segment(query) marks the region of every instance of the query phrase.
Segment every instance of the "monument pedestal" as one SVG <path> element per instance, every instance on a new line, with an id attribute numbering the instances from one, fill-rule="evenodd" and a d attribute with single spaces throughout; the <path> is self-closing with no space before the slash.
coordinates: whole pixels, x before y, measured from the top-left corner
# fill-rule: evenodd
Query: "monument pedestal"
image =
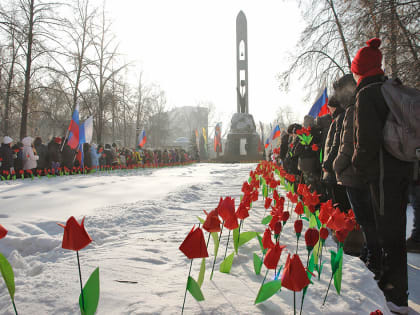
<path id="1" fill-rule="evenodd" d="M 227 137 L 224 159 L 227 162 L 233 162 L 255 160 L 259 159 L 258 146 L 259 136 L 256 131 L 256 126 L 252 115 L 245 113 L 235 113 L 232 118 L 230 131 Z"/>

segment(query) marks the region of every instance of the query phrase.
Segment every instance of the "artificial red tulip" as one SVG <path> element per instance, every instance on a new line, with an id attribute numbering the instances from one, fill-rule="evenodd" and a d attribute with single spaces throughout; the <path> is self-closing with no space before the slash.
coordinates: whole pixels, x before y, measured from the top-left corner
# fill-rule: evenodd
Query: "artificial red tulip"
<path id="1" fill-rule="evenodd" d="M 73 250 L 77 251 L 82 249 L 92 242 L 92 240 L 85 229 L 84 222 L 85 218 L 83 218 L 80 224 L 77 221 L 72 215 L 67 221 L 66 224 L 67 225 L 57 224 L 64 228 L 64 233 L 62 243 L 62 248 L 67 249 Z"/>
<path id="2" fill-rule="evenodd" d="M 266 209 L 270 208 L 272 200 L 272 199 L 267 197 L 265 201 L 265 205 L 264 203 L 265 210 Z"/>
<path id="3" fill-rule="evenodd" d="M 298 202 L 296 206 L 294 211 L 299 215 L 302 215 L 304 212 L 304 207 L 302 203 L 300 202 Z"/>
<path id="4" fill-rule="evenodd" d="M 249 217 L 249 212 L 250 208 L 244 203 L 246 202 L 241 202 L 236 212 L 236 217 L 241 220 L 243 220 L 248 217 Z"/>
<path id="5" fill-rule="evenodd" d="M 189 259 L 198 258 L 203 258 L 208 257 L 207 247 L 206 246 L 202 229 L 197 227 L 196 230 L 194 225 L 192 229 L 189 233 L 179 248 Z"/>
<path id="6" fill-rule="evenodd" d="M 302 231 L 303 225 L 302 219 L 301 221 L 300 219 L 295 221 L 294 226 L 295 232 L 298 237 L 300 237 Z"/>
<path id="7" fill-rule="evenodd" d="M 8 232 L 0 223 L 0 239 L 4 238 Z"/>
<path id="8" fill-rule="evenodd" d="M 275 245 L 271 238 L 271 233 L 270 229 L 266 229 L 263 235 L 262 241 L 263 247 L 264 249 L 268 249 L 274 247 Z"/>
<path id="9" fill-rule="evenodd" d="M 310 282 L 304 267 L 298 255 L 295 253 L 291 259 L 289 254 L 286 262 L 281 281 L 282 287 L 288 288 L 288 289 L 296 292 L 300 291 L 307 286 Z"/>
<path id="10" fill-rule="evenodd" d="M 205 210 L 204 212 L 205 212 L 207 216 L 205 222 L 203 223 L 203 227 L 206 231 L 210 233 L 213 232 L 218 232 L 221 230 L 220 223 L 221 225 L 220 219 L 219 219 L 217 210 L 216 209 L 207 214 Z"/>
<path id="11" fill-rule="evenodd" d="M 335 235 L 337 239 L 340 243 L 344 243 L 345 240 L 348 235 L 349 231 L 345 229 L 341 229 L 343 230 L 339 230 L 335 232 Z"/>
<path id="12" fill-rule="evenodd" d="M 275 235 L 279 235 L 281 233 L 282 229 L 282 225 L 281 221 L 280 221 L 276 222 L 276 223 L 274 227 L 274 233 Z"/>
<path id="13" fill-rule="evenodd" d="M 288 211 L 284 211 L 286 212 L 283 212 L 281 219 L 283 222 L 284 223 L 286 223 L 290 216 L 290 213 Z"/>
<path id="14" fill-rule="evenodd" d="M 319 234 L 320 234 L 320 238 L 325 241 L 327 238 L 329 234 L 329 233 L 328 229 L 327 229 L 323 227 L 321 227 Z"/>
<path id="15" fill-rule="evenodd" d="M 223 220 L 225 221 L 229 219 L 230 217 L 235 216 L 235 210 L 234 199 L 231 198 L 231 197 L 227 197 L 224 199 L 221 198 L 219 204 L 217 208 L 218 212 L 218 213 L 222 219 Z"/>
<path id="16" fill-rule="evenodd" d="M 319 239 L 319 231 L 315 228 L 309 228 L 305 233 L 305 240 L 308 251 L 311 251 L 317 243 Z"/>
<path id="17" fill-rule="evenodd" d="M 266 255 L 264 259 L 264 264 L 267 268 L 268 269 L 276 269 L 281 255 L 282 251 L 286 246 L 282 245 L 281 247 L 278 242 L 276 245 L 268 250 Z"/>

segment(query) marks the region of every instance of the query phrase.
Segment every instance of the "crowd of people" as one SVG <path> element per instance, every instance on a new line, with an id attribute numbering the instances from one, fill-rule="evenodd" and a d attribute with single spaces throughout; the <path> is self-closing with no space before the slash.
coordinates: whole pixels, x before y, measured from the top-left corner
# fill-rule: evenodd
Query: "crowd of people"
<path id="1" fill-rule="evenodd" d="M 367 46 L 360 49 L 352 62 L 351 73 L 343 76 L 334 82 L 332 95 L 328 101 L 329 114 L 319 117 L 305 116 L 302 124 L 291 124 L 282 134 L 279 147 L 275 148 L 270 155 L 277 163 L 281 163 L 286 171 L 297 176 L 303 182 L 310 185 L 311 189 L 321 194 L 320 198 L 324 201 L 331 199 L 342 211 L 353 209 L 362 232 L 364 241 L 360 253 L 360 257 L 374 274 L 391 310 L 400 313 L 408 313 L 407 251 L 420 253 L 420 187 L 418 162 L 405 162 L 391 155 L 384 147 L 382 133 L 389 110 L 381 90 L 381 85 L 388 79 L 381 68 L 382 58 L 379 39 L 373 39 L 367 42 Z M 410 238 L 406 239 L 406 213 L 408 197 L 414 210 L 414 227 Z"/>
<path id="2" fill-rule="evenodd" d="M 27 136 L 20 141 L 14 142 L 12 138 L 8 136 L 4 136 L 2 144 L 0 148 L 0 167 L 1 175 L 18 174 L 22 172 L 32 174 L 45 175 L 53 173 L 57 174 L 63 170 L 84 170 L 101 169 L 130 168 L 147 165 L 155 167 L 188 162 L 192 161 L 192 157 L 183 149 L 178 148 L 164 149 L 143 149 L 139 147 L 136 149 L 122 148 L 118 148 L 115 143 L 102 145 L 90 144 L 87 143 L 83 144 L 83 155 L 77 151 L 72 149 L 62 137 L 53 137 L 48 144 L 44 144 L 41 137 L 32 138 Z"/>

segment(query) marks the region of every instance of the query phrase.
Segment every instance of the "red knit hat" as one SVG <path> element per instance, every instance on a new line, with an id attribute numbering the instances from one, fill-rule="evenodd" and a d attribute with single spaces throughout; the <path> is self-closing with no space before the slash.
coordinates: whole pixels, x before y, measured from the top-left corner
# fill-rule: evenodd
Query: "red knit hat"
<path id="1" fill-rule="evenodd" d="M 375 75 L 381 72 L 383 73 L 381 68 L 382 62 L 382 54 L 379 48 L 382 41 L 378 38 L 373 38 L 366 42 L 367 46 L 360 49 L 353 60 L 351 66 L 351 71 L 356 74 L 365 77 Z"/>

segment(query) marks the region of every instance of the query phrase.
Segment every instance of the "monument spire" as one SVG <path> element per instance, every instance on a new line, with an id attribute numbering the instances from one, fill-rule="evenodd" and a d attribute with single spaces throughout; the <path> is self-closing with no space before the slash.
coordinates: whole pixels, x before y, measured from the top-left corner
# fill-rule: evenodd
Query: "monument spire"
<path id="1" fill-rule="evenodd" d="M 247 30 L 247 22 L 246 17 L 243 11 L 240 11 L 237 16 L 236 21 L 236 49 L 237 71 L 237 112 L 249 114 L 248 101 L 248 53 Z"/>

